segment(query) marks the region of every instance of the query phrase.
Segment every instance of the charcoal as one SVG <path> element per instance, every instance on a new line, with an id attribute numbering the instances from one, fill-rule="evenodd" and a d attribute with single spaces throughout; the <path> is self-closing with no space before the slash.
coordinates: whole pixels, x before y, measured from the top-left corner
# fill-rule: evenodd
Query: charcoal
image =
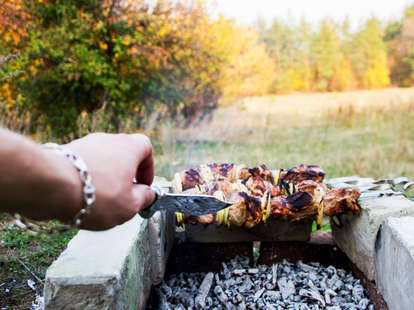
<path id="1" fill-rule="evenodd" d="M 234 269 L 232 272 L 234 275 L 239 276 L 247 272 L 246 271 L 245 269 Z"/>
<path id="2" fill-rule="evenodd" d="M 254 302 L 256 302 L 262 295 L 265 290 L 263 287 L 262 289 L 261 289 L 255 293 L 254 298 Z"/>
<path id="3" fill-rule="evenodd" d="M 165 284 L 162 284 L 160 288 L 160 292 L 165 296 L 167 300 L 171 298 L 173 295 L 172 289 L 168 285 L 164 283 Z"/>
<path id="4" fill-rule="evenodd" d="M 204 307 L 208 309 L 209 308 L 213 305 L 213 301 L 212 297 L 206 297 L 205 301 L 205 305 Z"/>
<path id="5" fill-rule="evenodd" d="M 370 302 L 369 299 L 365 298 L 363 298 L 359 301 L 358 305 L 360 308 L 364 310 L 368 308 Z"/>
<path id="6" fill-rule="evenodd" d="M 338 280 L 331 286 L 332 290 L 337 291 L 343 289 L 344 285 L 344 283 L 340 280 Z"/>
<path id="7" fill-rule="evenodd" d="M 227 303 L 228 299 L 228 297 L 223 290 L 222 287 L 217 285 L 214 289 L 214 293 L 221 303 L 225 305 Z"/>
<path id="8" fill-rule="evenodd" d="M 241 303 L 243 301 L 243 297 L 240 293 L 237 293 L 233 296 L 232 300 L 233 304 L 237 305 Z"/>
<path id="9" fill-rule="evenodd" d="M 257 268 L 249 268 L 247 272 L 249 273 L 247 274 L 255 275 L 259 273 L 259 269 Z"/>
<path id="10" fill-rule="evenodd" d="M 313 273 L 310 273 L 308 276 L 309 280 L 314 281 L 314 282 L 318 281 L 318 277 L 317 274 Z"/>
<path id="11" fill-rule="evenodd" d="M 202 308 L 204 308 L 206 304 L 206 299 L 212 285 L 213 281 L 214 274 L 211 272 L 207 274 L 206 274 L 199 288 L 198 294 L 195 299 L 195 301 L 196 305 Z"/>
<path id="12" fill-rule="evenodd" d="M 239 281 L 234 278 L 230 278 L 230 279 L 225 280 L 223 284 L 226 289 L 230 288 L 239 283 Z"/>
<path id="13" fill-rule="evenodd" d="M 352 292 L 353 299 L 357 302 L 358 302 L 363 298 L 364 294 L 364 290 L 362 286 L 363 285 L 358 284 L 353 287 Z"/>
<path id="14" fill-rule="evenodd" d="M 260 289 L 263 287 L 263 282 L 260 280 L 255 280 L 253 283 L 253 284 L 255 288 L 255 290 Z"/>
<path id="15" fill-rule="evenodd" d="M 278 264 L 273 264 L 272 267 L 272 282 L 274 289 L 276 286 L 278 274 Z"/>
<path id="16" fill-rule="evenodd" d="M 222 283 L 224 282 L 220 280 L 219 274 L 215 274 L 214 276 L 215 278 L 216 284 L 221 286 L 225 285 Z"/>
<path id="17" fill-rule="evenodd" d="M 333 266 L 325 267 L 316 262 L 303 263 L 303 262 L 292 263 L 285 260 L 271 266 L 259 265 L 254 268 L 250 268 L 248 258 L 236 257 L 229 261 L 222 263 L 220 272 L 214 273 L 182 273 L 170 276 L 156 290 L 160 303 L 158 309 L 169 310 L 209 309 L 222 310 L 250 309 L 279 310 L 320 310 L 324 309 L 333 310 L 345 309 L 362 310 L 374 310 L 373 303 L 369 300 L 363 287 L 359 281 L 342 269 L 338 269 Z"/>
<path id="18" fill-rule="evenodd" d="M 160 302 L 160 309 L 163 310 L 170 310 L 173 308 L 171 308 L 169 303 L 167 301 L 164 295 L 161 295 L 160 298 L 161 299 Z"/>
<path id="19" fill-rule="evenodd" d="M 270 302 L 274 302 L 278 301 L 281 297 L 281 295 L 279 291 L 270 291 L 270 290 L 264 293 L 264 299 Z"/>
<path id="20" fill-rule="evenodd" d="M 292 280 L 287 280 L 287 278 L 286 277 L 282 277 L 281 279 L 277 281 L 280 291 L 284 300 L 290 298 L 288 297 L 294 294 L 295 294 L 295 288 L 294 284 Z"/>
<path id="21" fill-rule="evenodd" d="M 315 272 L 317 271 L 317 267 L 314 267 L 306 264 L 301 261 L 298 261 L 298 267 L 302 269 L 303 271 L 308 272 Z"/>
<path id="22" fill-rule="evenodd" d="M 227 265 L 223 262 L 222 265 L 223 269 L 222 267 L 222 272 L 224 275 L 226 279 L 230 279 L 231 275 L 231 274 L 228 268 L 227 269 Z"/>
<path id="23" fill-rule="evenodd" d="M 252 289 L 253 285 L 253 284 L 249 276 L 246 276 L 244 283 L 243 283 L 241 287 L 240 285 L 239 291 L 242 293 L 246 293 L 250 291 Z"/>

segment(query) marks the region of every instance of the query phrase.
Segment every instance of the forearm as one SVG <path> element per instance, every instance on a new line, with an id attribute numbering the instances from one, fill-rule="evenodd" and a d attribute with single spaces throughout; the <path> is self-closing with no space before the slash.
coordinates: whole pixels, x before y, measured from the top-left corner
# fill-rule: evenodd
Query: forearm
<path id="1" fill-rule="evenodd" d="M 0 128 L 0 212 L 17 212 L 34 219 L 59 219 L 68 222 L 82 206 L 81 185 L 79 175 L 69 160 L 52 151 L 43 149 L 31 141 L 19 135 Z"/>

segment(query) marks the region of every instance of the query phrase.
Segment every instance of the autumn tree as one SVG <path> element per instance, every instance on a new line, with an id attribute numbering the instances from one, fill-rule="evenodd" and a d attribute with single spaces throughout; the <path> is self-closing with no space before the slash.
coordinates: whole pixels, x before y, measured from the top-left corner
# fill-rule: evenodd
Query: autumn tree
<path id="1" fill-rule="evenodd" d="M 188 123 L 212 111 L 223 93 L 234 96 L 264 94 L 274 79 L 273 63 L 270 59 L 264 46 L 259 44 L 254 30 L 238 26 L 228 19 L 211 15 L 205 1 L 179 1 L 157 0 L 150 7 L 145 0 L 90 0 L 86 1 L 48 0 L 41 1 L 15 0 L 12 7 L 15 11 L 31 12 L 24 24 L 26 35 L 24 41 L 19 37 L 16 41 L 25 43 L 18 47 L 19 57 L 15 65 L 23 73 L 10 84 L 18 90 L 19 100 L 16 95 L 11 100 L 26 111 L 30 110 L 32 122 L 56 136 L 68 139 L 83 133 L 77 130 L 78 123 L 81 119 L 85 130 L 119 131 L 127 122 L 133 128 L 143 127 L 149 115 L 156 120 L 166 117 L 176 120 L 184 118 Z M 1 19 L 0 29 L 4 34 L 11 27 Z M 102 121 L 96 122 L 98 114 L 103 116 Z M 15 35 L 8 35 L 8 40 L 15 40 Z M 13 5 L 20 1 L 21 6 Z M 7 20 L 13 21 L 14 15 Z"/>
<path id="2" fill-rule="evenodd" d="M 309 53 L 310 45 L 310 26 L 303 18 L 299 26 L 290 21 L 290 22 L 274 19 L 270 27 L 260 31 L 260 40 L 265 43 L 276 66 L 276 78 L 273 89 L 274 91 L 279 93 L 297 91 L 307 91 L 311 87 L 310 83 L 311 77 Z"/>
<path id="3" fill-rule="evenodd" d="M 408 87 L 414 85 L 414 55 L 413 51 L 414 45 L 414 40 L 412 34 L 414 30 L 414 4 L 406 8 L 402 19 L 390 21 L 386 26 L 385 30 L 384 39 L 387 45 L 388 51 L 388 60 L 391 73 L 390 76 L 392 84 L 399 86 Z"/>
<path id="4" fill-rule="evenodd" d="M 338 64 L 335 68 L 335 72 L 332 79 L 331 84 L 331 89 L 335 91 L 344 91 L 358 88 L 357 87 L 357 83 L 353 69 L 352 62 L 352 41 L 353 37 L 350 28 L 350 23 L 347 17 L 339 27 L 338 31 L 340 39 L 340 47 L 338 52 L 340 53 L 340 59 Z"/>
<path id="5" fill-rule="evenodd" d="M 320 91 L 333 90 L 333 79 L 336 69 L 341 62 L 342 56 L 340 51 L 341 43 L 336 27 L 331 20 L 325 20 L 321 22 L 319 30 L 314 37 L 312 44 L 312 54 L 314 59 L 315 69 L 316 89 Z"/>
<path id="6" fill-rule="evenodd" d="M 220 79 L 221 81 L 223 95 L 233 97 L 259 95 L 263 95 L 268 93 L 275 79 L 275 65 L 268 52 L 264 43 L 258 44 L 259 39 L 257 31 L 248 27 L 236 25 L 231 21 L 223 21 L 217 25 L 221 29 L 215 29 L 214 33 L 221 33 L 222 40 L 226 41 L 228 52 L 228 62 L 224 68 Z"/>
<path id="7" fill-rule="evenodd" d="M 189 118 L 198 113 L 214 108 L 220 95 L 219 81 L 220 71 L 225 64 L 226 52 L 217 42 L 215 35 L 210 29 L 212 22 L 201 2 L 193 5 L 171 4 L 167 1 L 159 1 L 151 9 L 142 1 L 101 0 L 79 1 L 57 0 L 32 1 L 26 0 L 25 5 L 32 15 L 28 26 L 30 34 L 20 57 L 20 67 L 24 72 L 24 76 L 16 81 L 24 100 L 21 104 L 32 111 L 32 118 L 59 137 L 68 137 L 75 132 L 79 115 L 90 115 L 99 110 L 105 110 L 108 116 L 101 129 L 118 131 L 124 117 L 133 118 L 138 127 L 146 116 L 154 111 L 174 117 L 178 112 Z"/>
<path id="8" fill-rule="evenodd" d="M 380 22 L 375 18 L 370 18 L 354 37 L 353 46 L 353 67 L 354 65 L 356 75 L 362 88 L 379 88 L 387 86 L 390 84 L 388 64 L 387 61 L 387 51 L 386 46 L 383 40 L 383 31 Z"/>

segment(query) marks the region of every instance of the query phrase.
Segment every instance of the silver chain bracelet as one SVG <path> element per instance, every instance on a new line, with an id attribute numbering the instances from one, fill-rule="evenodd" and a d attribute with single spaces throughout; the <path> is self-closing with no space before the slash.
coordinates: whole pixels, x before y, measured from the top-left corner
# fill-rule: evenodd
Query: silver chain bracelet
<path id="1" fill-rule="evenodd" d="M 90 175 L 86 164 L 81 157 L 73 153 L 70 149 L 64 148 L 58 144 L 49 142 L 41 145 L 44 148 L 54 150 L 58 153 L 63 155 L 70 160 L 75 167 L 79 171 L 82 184 L 83 188 L 82 189 L 83 194 L 84 202 L 83 208 L 76 214 L 73 220 L 73 227 L 78 228 L 82 223 L 85 218 L 89 213 L 91 207 L 95 201 L 96 197 L 95 192 L 95 188 L 92 183 L 92 179 Z"/>

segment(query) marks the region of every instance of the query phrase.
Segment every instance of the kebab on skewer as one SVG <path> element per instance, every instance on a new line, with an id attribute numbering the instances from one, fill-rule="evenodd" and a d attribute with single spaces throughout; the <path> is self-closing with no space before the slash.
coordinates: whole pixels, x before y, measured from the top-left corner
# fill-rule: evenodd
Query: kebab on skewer
<path id="1" fill-rule="evenodd" d="M 293 222 L 316 219 L 317 227 L 321 225 L 323 215 L 332 216 L 343 213 L 354 214 L 359 214 L 359 208 L 356 202 L 360 194 L 357 188 L 346 188 L 330 190 L 322 182 L 325 174 L 320 166 L 310 166 L 302 165 L 285 170 L 283 169 L 273 172 L 264 165 L 254 168 L 247 168 L 241 165 L 213 163 L 215 164 L 202 165 L 196 169 L 190 169 L 176 174 L 173 181 L 174 192 L 180 193 L 212 195 L 219 199 L 232 202 L 231 206 L 216 213 L 197 217 L 188 215 L 177 214 L 178 223 L 201 224 L 212 224 L 250 228 L 267 221 L 269 217 L 281 218 Z"/>

